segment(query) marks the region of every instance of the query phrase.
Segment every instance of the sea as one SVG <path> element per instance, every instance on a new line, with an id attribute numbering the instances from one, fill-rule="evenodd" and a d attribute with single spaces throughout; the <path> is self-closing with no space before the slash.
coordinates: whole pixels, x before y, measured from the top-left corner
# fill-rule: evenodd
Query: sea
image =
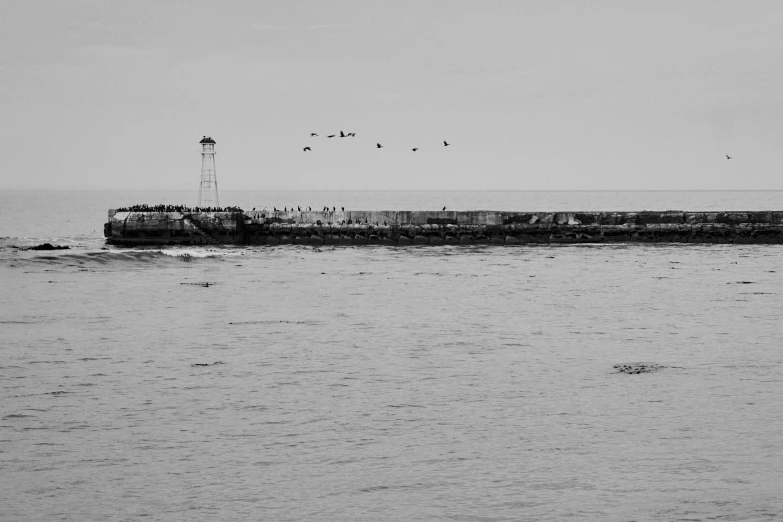
<path id="1" fill-rule="evenodd" d="M 137 203 L 196 204 L 196 191 L 0 191 L 0 519 L 9 521 L 74 520 L 462 521 L 698 521 L 781 520 L 783 507 L 783 245 L 573 245 L 401 247 L 175 247 L 123 248 L 104 245 L 103 228 L 108 209 Z M 587 210 L 783 210 L 783 192 L 392 192 L 222 191 L 219 203 L 251 209 L 300 206 L 358 209 L 570 211 Z M 660 364 L 659 371 L 637 374 L 620 373 L 614 365 L 636 362 Z M 26 249 L 46 242 L 71 248 L 57 252 Z"/>

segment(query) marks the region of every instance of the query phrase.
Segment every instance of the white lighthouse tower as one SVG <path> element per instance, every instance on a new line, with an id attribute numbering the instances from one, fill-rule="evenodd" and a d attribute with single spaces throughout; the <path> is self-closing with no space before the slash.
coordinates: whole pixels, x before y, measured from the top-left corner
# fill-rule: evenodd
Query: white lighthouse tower
<path id="1" fill-rule="evenodd" d="M 199 190 L 198 207 L 219 207 L 218 191 L 215 166 L 215 142 L 211 137 L 205 136 L 199 143 L 202 145 L 202 159 L 201 180 Z"/>

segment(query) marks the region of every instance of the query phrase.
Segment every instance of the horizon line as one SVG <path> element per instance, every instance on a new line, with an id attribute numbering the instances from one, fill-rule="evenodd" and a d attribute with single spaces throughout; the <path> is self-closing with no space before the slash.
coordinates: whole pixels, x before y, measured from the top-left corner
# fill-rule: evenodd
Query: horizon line
<path id="1" fill-rule="evenodd" d="M 399 189 L 223 189 L 219 192 L 258 192 L 262 191 L 273 192 L 477 192 L 481 193 L 498 192 L 783 192 L 783 188 L 778 189 L 419 189 L 415 190 Z M 110 189 L 14 189 L 0 188 L 0 192 L 37 192 L 41 191 L 62 192 L 181 192 L 198 192 L 198 189 L 125 189 L 121 188 Z"/>

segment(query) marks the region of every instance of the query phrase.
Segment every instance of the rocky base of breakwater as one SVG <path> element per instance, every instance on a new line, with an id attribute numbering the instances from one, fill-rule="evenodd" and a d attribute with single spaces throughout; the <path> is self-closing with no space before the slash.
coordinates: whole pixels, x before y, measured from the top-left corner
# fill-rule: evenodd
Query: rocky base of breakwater
<path id="1" fill-rule="evenodd" d="M 20 247 L 12 246 L 12 248 L 18 248 L 22 250 L 44 251 L 63 250 L 70 249 L 70 246 L 53 245 L 49 243 L 45 243 L 36 246 L 28 247 Z"/>
<path id="2" fill-rule="evenodd" d="M 246 212 L 196 213 L 118 212 L 111 210 L 104 231 L 109 243 L 118 245 L 203 244 L 276 245 L 379 245 L 398 246 L 421 245 L 469 245 L 480 244 L 503 245 L 592 243 L 662 243 L 783 244 L 783 212 L 687 212 L 677 211 L 655 212 L 576 212 L 538 213 L 481 211 L 463 212 L 343 211 L 333 212 Z"/>

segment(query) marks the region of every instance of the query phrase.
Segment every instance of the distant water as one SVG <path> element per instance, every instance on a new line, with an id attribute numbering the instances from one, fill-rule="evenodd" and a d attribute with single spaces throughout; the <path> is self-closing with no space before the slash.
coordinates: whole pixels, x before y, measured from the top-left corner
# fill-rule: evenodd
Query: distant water
<path id="1" fill-rule="evenodd" d="M 768 520 L 783 518 L 783 349 L 783 271 L 781 246 L 684 245 L 384 248 L 297 247 L 120 249 L 104 247 L 101 231 L 107 208 L 139 202 L 192 203 L 193 193 L 0 192 L 0 459 L 3 519 L 12 520 L 440 520 L 469 521 L 534 520 Z M 245 206 L 331 205 L 349 208 L 480 208 L 516 210 L 781 209 L 781 193 L 490 193 L 319 193 L 227 193 L 221 203 Z M 646 360 L 667 366 L 659 372 L 637 375 L 616 374 L 613 364 Z M 74 246 L 71 250 L 39 253 L 16 248 L 47 240 Z"/>

